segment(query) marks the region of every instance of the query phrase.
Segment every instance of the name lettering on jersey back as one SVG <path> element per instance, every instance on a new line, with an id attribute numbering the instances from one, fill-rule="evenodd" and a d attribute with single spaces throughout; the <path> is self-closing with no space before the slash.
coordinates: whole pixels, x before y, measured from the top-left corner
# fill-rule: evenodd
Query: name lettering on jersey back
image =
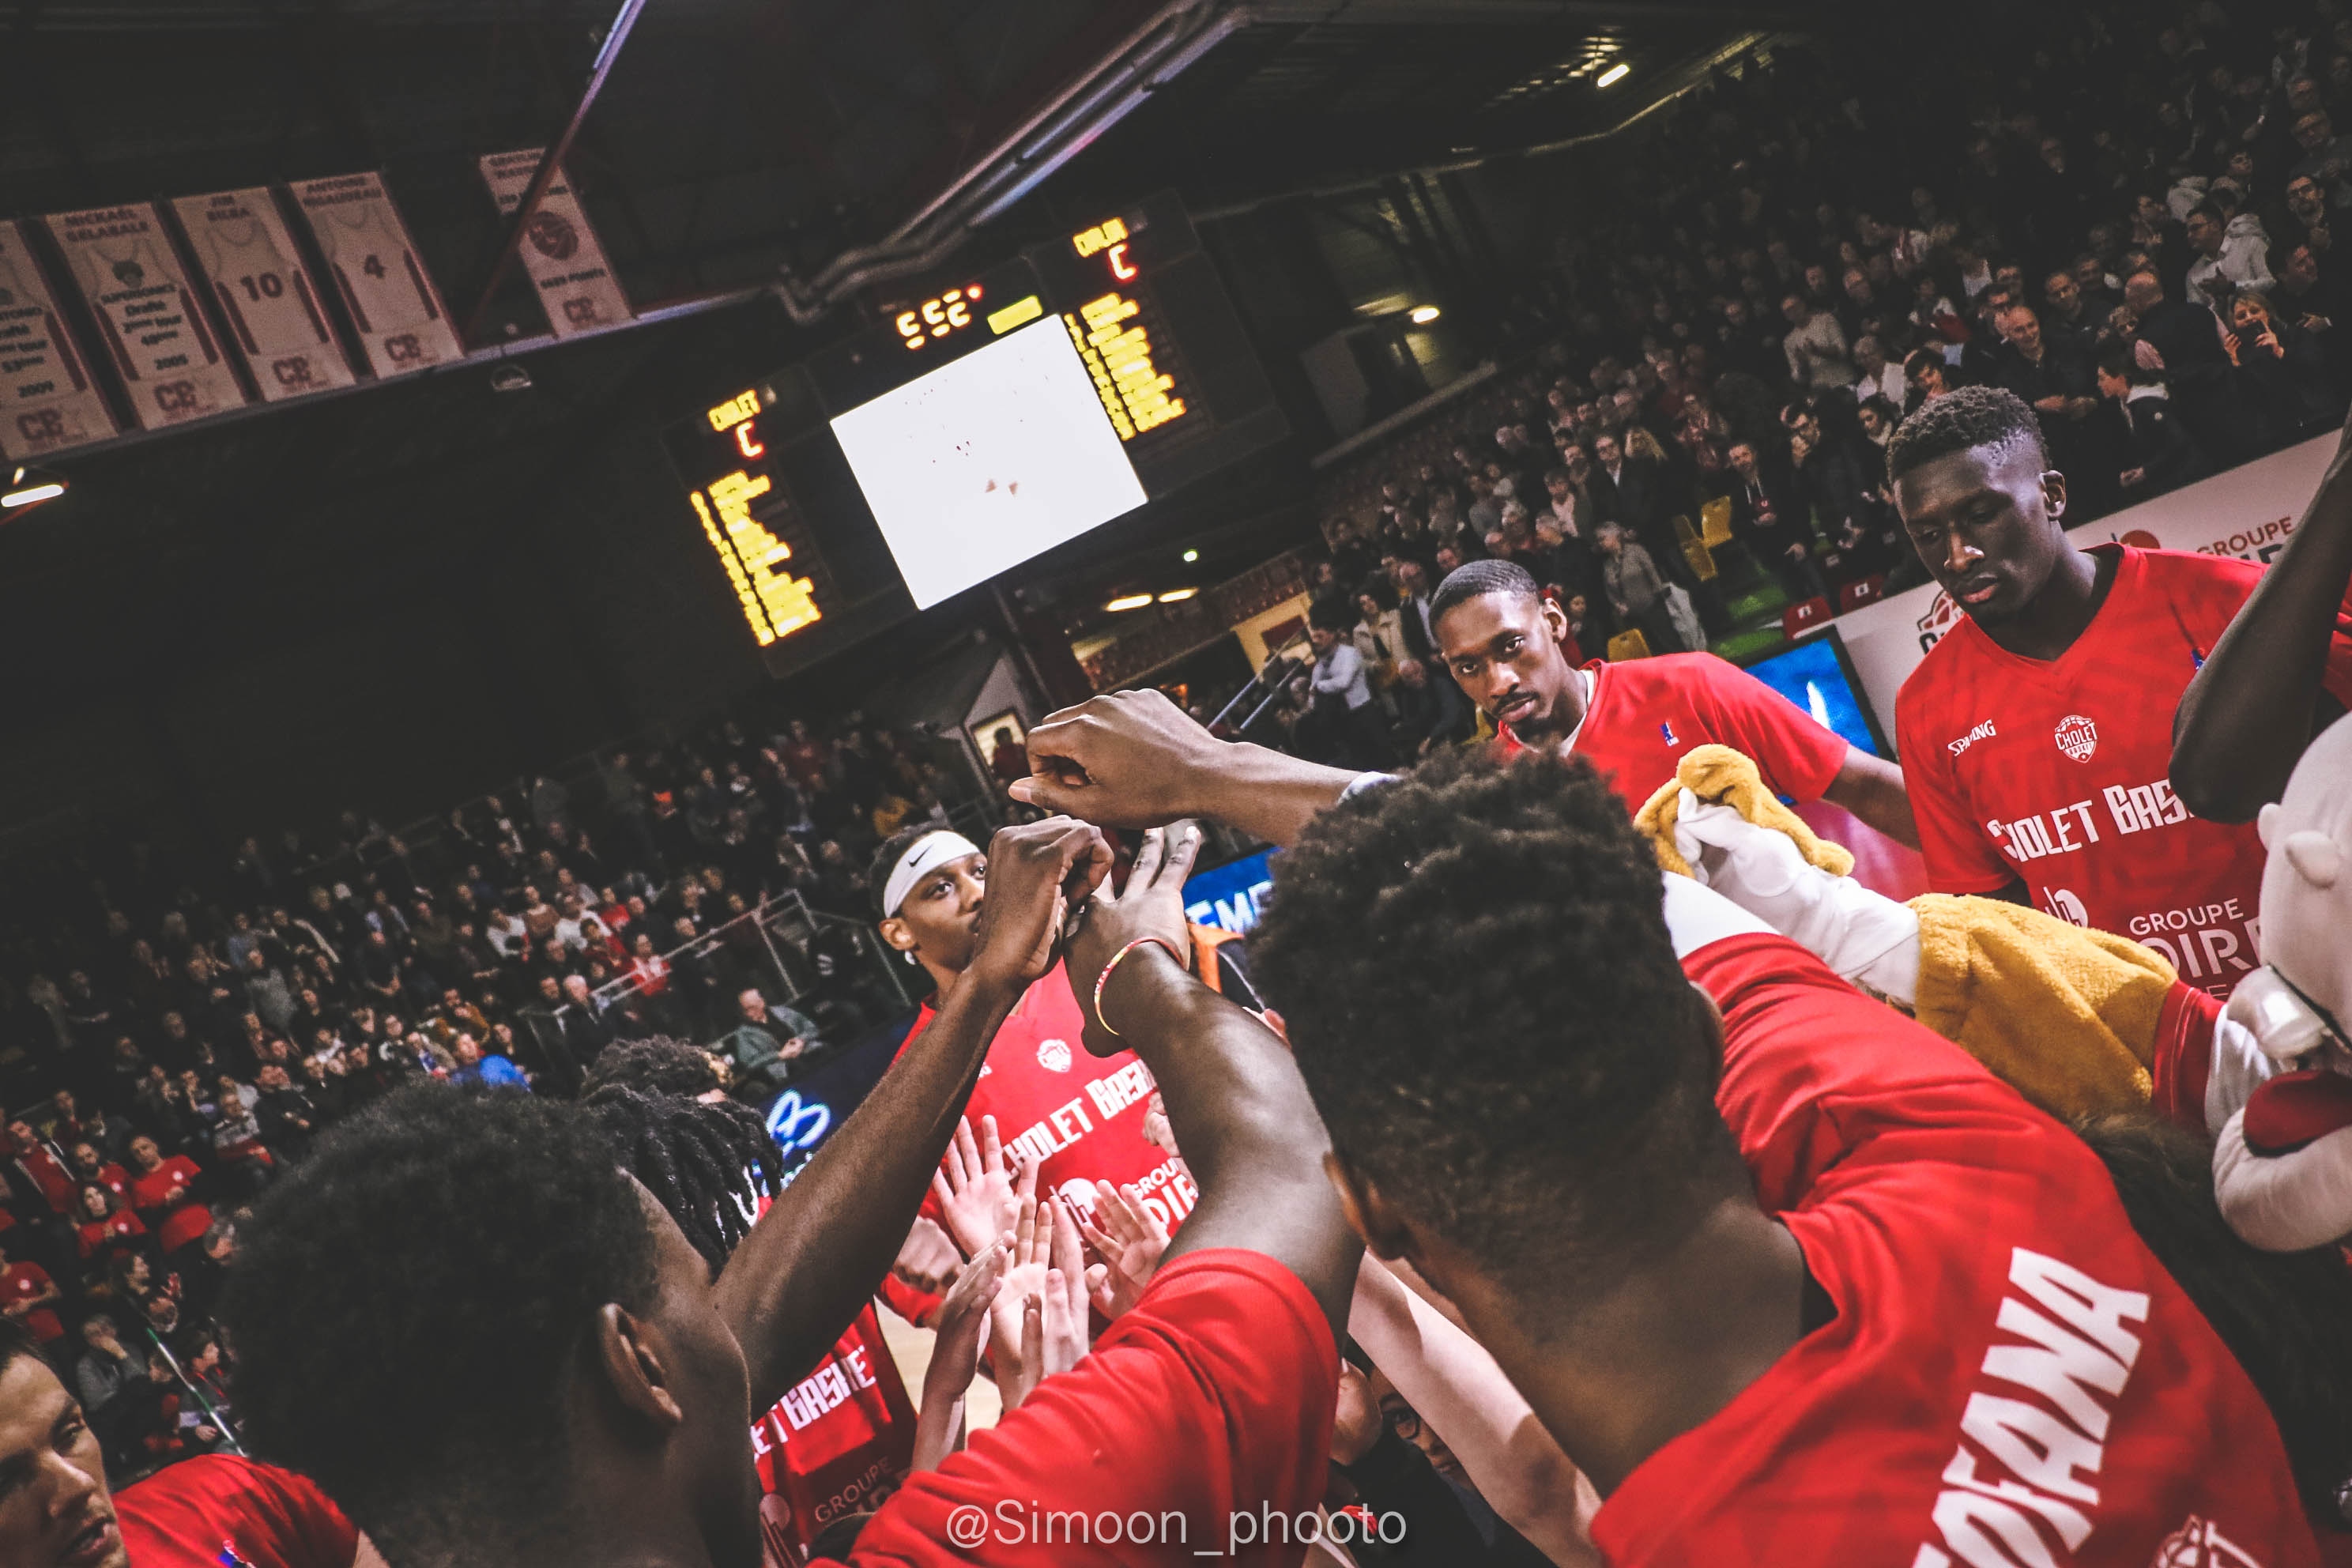
<path id="1" fill-rule="evenodd" d="M 859 1346 L 845 1355 L 836 1355 L 784 1394 L 775 1408 L 782 1414 L 791 1433 L 803 1430 L 835 1408 L 849 1401 L 857 1391 L 877 1387 L 865 1347 Z M 764 1439 L 771 1424 L 763 1420 L 751 1428 L 754 1452 L 764 1454 L 772 1447 Z"/>
<path id="2" fill-rule="evenodd" d="M 2092 1532 L 2113 1402 L 2121 1396 L 2142 1346 L 2130 1325 L 2147 1321 L 2149 1296 L 2107 1286 L 2059 1259 L 2015 1247 L 2009 1277 L 2015 1292 L 2000 1301 L 1994 1328 L 2004 1339 L 1989 1346 L 1960 1421 L 1960 1439 L 1929 1517 L 1941 1544 L 1922 1542 L 1911 1568 L 2053 1568 L 2079 1551 Z"/>

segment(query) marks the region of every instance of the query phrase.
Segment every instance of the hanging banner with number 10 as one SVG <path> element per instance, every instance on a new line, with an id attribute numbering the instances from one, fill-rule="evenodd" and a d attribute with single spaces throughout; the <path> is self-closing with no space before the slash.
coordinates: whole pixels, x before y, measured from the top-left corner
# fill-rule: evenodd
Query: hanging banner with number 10
<path id="1" fill-rule="evenodd" d="M 257 187 L 174 199 L 173 205 L 193 257 L 208 283 L 228 329 L 227 339 L 244 358 L 264 400 L 273 402 L 354 384 L 355 376 L 329 323 L 326 309 L 268 189 Z"/>
<path id="2" fill-rule="evenodd" d="M 327 261 L 335 289 L 351 315 L 374 374 L 381 378 L 414 372 L 464 357 L 444 304 L 381 177 L 373 172 L 294 183 L 291 190 Z"/>

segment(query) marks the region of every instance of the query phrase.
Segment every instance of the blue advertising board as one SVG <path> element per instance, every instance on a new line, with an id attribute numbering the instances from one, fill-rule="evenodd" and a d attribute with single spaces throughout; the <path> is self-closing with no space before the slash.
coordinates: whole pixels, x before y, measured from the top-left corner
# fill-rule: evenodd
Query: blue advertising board
<path id="1" fill-rule="evenodd" d="M 1195 924 L 1218 928 L 1237 933 L 1246 933 L 1258 922 L 1263 900 L 1271 889 L 1270 862 L 1275 850 L 1269 849 L 1192 876 L 1183 886 L 1187 918 Z"/>

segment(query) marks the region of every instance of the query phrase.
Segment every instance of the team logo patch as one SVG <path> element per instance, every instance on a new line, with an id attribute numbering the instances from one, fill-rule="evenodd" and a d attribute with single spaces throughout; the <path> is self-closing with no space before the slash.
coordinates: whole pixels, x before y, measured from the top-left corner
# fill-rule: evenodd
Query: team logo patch
<path id="1" fill-rule="evenodd" d="M 1664 739 L 1670 747 L 1678 746 L 1680 742 L 1670 722 L 1661 722 L 1660 729 Z"/>
<path id="2" fill-rule="evenodd" d="M 1074 1058 L 1068 1043 L 1057 1038 L 1049 1038 L 1040 1043 L 1037 1052 L 1037 1059 L 1042 1067 L 1054 1072 L 1067 1072 L 1070 1068 Z"/>
<path id="3" fill-rule="evenodd" d="M 2084 716 L 2070 714 L 2062 720 L 2056 728 L 2054 738 L 2059 750 L 2070 759 L 2078 763 L 2087 762 L 2094 754 L 2098 745 L 2098 735 L 2095 722 Z"/>
<path id="4" fill-rule="evenodd" d="M 2079 927 L 2087 928 L 2090 924 L 2085 908 L 2078 897 L 2069 889 L 2059 888 L 2044 889 L 2049 913 Z"/>
<path id="5" fill-rule="evenodd" d="M 2215 1525 L 2193 1514 L 2160 1544 L 2150 1568 L 2264 1568 L 2258 1559 L 2223 1535 Z"/>

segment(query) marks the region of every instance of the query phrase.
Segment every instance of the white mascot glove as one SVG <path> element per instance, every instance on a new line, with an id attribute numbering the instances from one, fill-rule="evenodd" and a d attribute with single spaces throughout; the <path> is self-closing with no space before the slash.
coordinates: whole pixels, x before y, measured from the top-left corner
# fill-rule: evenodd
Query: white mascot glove
<path id="1" fill-rule="evenodd" d="M 1752 824 L 1731 806 L 1705 803 L 1685 788 L 1680 795 L 1675 828 L 1676 847 L 1702 884 L 1726 897 L 1818 956 L 1842 977 L 1865 985 L 1908 1007 L 1916 1002 L 1920 925 L 1909 908 L 1811 864 L 1786 833 Z"/>
<path id="2" fill-rule="evenodd" d="M 2213 1165 L 2217 1200 L 2231 1227 L 2245 1241 L 2265 1251 L 2297 1251 L 2330 1245 L 2352 1235 L 2352 1127 L 2340 1128 L 2288 1152 L 2265 1157 L 2250 1148 L 2243 1132 L 2244 1110 L 2233 1113 L 2216 1139 Z"/>

